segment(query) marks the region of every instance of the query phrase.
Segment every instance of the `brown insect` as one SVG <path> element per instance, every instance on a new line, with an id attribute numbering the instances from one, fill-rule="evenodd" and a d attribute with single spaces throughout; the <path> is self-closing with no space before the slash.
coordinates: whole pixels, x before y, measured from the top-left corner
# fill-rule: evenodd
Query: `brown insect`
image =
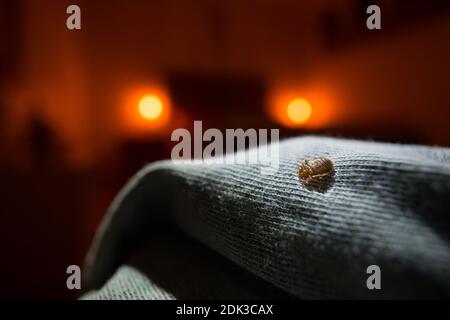
<path id="1" fill-rule="evenodd" d="M 320 158 L 315 158 L 311 160 L 304 160 L 300 166 L 298 172 L 299 179 L 304 183 L 308 184 L 312 182 L 320 182 L 324 178 L 332 176 L 334 172 L 334 166 L 333 161 L 325 157 L 318 157 Z"/>

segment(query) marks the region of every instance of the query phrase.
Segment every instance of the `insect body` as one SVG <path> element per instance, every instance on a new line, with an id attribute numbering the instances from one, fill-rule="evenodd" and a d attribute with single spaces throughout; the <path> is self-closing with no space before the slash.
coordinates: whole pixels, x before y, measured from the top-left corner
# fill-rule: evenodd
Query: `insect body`
<path id="1" fill-rule="evenodd" d="M 325 157 L 318 157 L 320 158 L 315 158 L 311 160 L 304 160 L 300 166 L 298 172 L 299 179 L 304 183 L 308 184 L 315 181 L 319 183 L 321 179 L 333 175 L 334 171 L 334 166 L 333 161 Z"/>

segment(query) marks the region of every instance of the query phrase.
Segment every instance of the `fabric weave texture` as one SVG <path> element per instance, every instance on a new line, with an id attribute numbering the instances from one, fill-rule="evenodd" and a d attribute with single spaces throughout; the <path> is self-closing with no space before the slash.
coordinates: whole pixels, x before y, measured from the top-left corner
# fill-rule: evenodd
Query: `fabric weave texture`
<path id="1" fill-rule="evenodd" d="M 135 175 L 116 198 L 102 224 L 87 259 L 86 270 L 88 287 L 101 289 L 84 296 L 93 299 L 123 298 L 128 299 L 152 299 L 177 298 L 177 294 L 158 287 L 147 277 L 124 265 L 127 256 L 137 247 L 146 250 L 145 244 L 152 229 L 168 223 L 173 224 L 188 236 L 250 274 L 293 297 L 305 299 L 350 298 L 450 298 L 450 248 L 449 243 L 450 221 L 450 149 L 446 148 L 395 144 L 308 136 L 284 140 L 279 144 L 280 161 L 278 170 L 271 175 L 263 175 L 258 164 L 223 165 L 201 164 L 175 164 L 170 161 L 163 161 L 148 165 Z M 334 176 L 324 189 L 309 188 L 299 181 L 298 168 L 303 160 L 326 156 L 333 161 L 335 169 Z M 381 270 L 381 290 L 367 290 L 367 267 L 371 265 L 378 265 Z M 151 255 L 156 251 L 154 243 L 147 253 Z"/>

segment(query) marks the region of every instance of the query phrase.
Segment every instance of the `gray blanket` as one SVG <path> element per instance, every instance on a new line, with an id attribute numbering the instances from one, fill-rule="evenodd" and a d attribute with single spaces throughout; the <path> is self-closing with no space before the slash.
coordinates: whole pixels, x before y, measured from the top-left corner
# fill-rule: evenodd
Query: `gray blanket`
<path id="1" fill-rule="evenodd" d="M 150 164 L 135 175 L 116 198 L 102 224 L 88 256 L 85 270 L 87 294 L 82 298 L 95 299 L 247 298 L 269 298 L 280 297 L 313 299 L 330 298 L 450 298 L 450 250 L 449 243 L 450 221 L 450 149 L 433 147 L 379 143 L 316 137 L 300 137 L 280 142 L 280 169 L 271 175 L 262 175 L 258 164 L 224 165 L 194 164 L 177 164 L 167 161 Z M 311 188 L 298 181 L 298 167 L 304 159 L 327 157 L 334 162 L 335 174 L 324 188 Z M 368 290 L 367 285 L 369 265 L 379 266 L 381 273 L 381 289 Z"/>

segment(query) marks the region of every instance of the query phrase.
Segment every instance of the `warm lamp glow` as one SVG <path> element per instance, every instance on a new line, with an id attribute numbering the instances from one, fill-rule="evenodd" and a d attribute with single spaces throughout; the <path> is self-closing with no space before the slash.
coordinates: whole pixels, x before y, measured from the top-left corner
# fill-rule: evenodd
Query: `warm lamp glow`
<path id="1" fill-rule="evenodd" d="M 138 107 L 139 107 L 139 112 L 142 117 L 148 120 L 153 121 L 157 119 L 162 115 L 163 109 L 163 104 L 161 100 L 158 96 L 154 95 L 147 95 L 143 97 L 140 99 Z"/>
<path id="2" fill-rule="evenodd" d="M 124 92 L 120 116 L 120 122 L 125 134 L 133 136 L 144 136 L 149 139 L 158 139 L 166 136 L 171 129 L 171 125 L 174 120 L 172 117 L 173 113 L 170 98 L 163 86 L 149 85 L 144 86 L 131 86 L 128 88 L 124 88 Z"/>
<path id="3" fill-rule="evenodd" d="M 332 101 L 331 90 L 329 91 L 324 88 L 316 88 L 304 87 L 291 89 L 287 87 L 283 87 L 271 89 L 273 90 L 268 97 L 267 105 L 267 115 L 276 123 L 290 129 L 294 129 L 313 130 L 326 128 L 337 121 L 336 114 L 336 104 Z"/>
<path id="4" fill-rule="evenodd" d="M 297 124 L 302 124 L 309 120 L 311 116 L 312 109 L 310 104 L 307 100 L 299 98 L 292 100 L 288 105 L 286 110 L 288 118 L 294 123 Z"/>

